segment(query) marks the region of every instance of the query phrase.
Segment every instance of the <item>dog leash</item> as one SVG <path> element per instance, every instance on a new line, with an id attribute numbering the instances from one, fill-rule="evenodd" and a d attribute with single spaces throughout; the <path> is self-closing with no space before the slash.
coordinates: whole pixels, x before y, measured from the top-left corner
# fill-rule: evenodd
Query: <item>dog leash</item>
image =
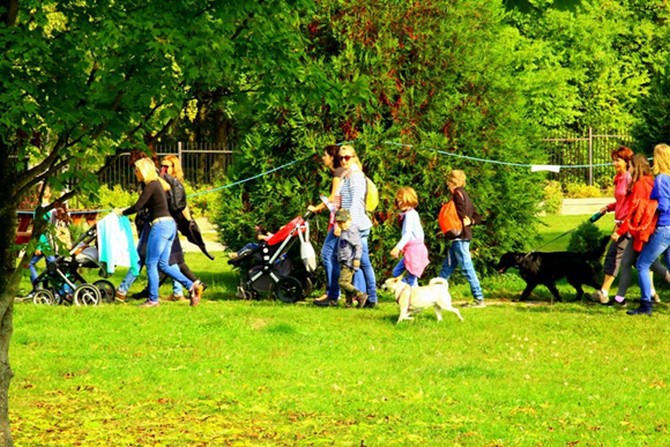
<path id="1" fill-rule="evenodd" d="M 565 232 L 553 239 L 543 244 L 531 251 L 526 254 L 522 259 L 522 261 L 526 259 L 529 255 L 550 244 L 572 232 L 576 230 L 579 227 L 575 227 Z M 598 212 L 592 215 L 588 220 L 590 223 L 594 223 L 598 220 L 605 215 L 605 212 L 598 211 Z"/>

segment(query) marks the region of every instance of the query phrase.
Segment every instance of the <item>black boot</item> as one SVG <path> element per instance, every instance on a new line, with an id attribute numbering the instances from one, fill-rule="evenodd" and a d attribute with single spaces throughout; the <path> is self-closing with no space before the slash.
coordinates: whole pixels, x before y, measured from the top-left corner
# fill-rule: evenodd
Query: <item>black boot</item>
<path id="1" fill-rule="evenodd" d="M 146 287 L 139 292 L 132 294 L 131 297 L 133 299 L 141 299 L 148 298 L 149 296 L 149 292 L 148 287 Z"/>
<path id="2" fill-rule="evenodd" d="M 629 315 L 644 315 L 651 316 L 652 314 L 652 306 L 651 301 L 641 300 L 640 303 L 640 307 L 636 309 L 634 309 L 627 311 L 628 316 Z"/>

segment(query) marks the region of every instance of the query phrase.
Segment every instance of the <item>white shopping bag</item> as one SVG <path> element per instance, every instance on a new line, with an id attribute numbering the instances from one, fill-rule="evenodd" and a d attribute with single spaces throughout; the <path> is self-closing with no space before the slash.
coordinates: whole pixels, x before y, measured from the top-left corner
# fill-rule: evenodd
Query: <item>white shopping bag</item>
<path id="1" fill-rule="evenodd" d="M 301 258 L 305 266 L 306 270 L 310 273 L 316 271 L 317 263 L 315 251 L 309 239 L 309 225 L 307 221 L 304 224 L 305 231 L 297 231 L 300 239 L 300 250 Z"/>

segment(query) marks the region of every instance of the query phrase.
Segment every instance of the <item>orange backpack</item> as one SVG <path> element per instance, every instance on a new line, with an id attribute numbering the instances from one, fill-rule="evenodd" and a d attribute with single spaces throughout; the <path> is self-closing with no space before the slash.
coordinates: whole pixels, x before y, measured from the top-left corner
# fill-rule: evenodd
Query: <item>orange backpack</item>
<path id="1" fill-rule="evenodd" d="M 451 200 L 442 206 L 438 215 L 438 222 L 442 232 L 447 239 L 455 239 L 459 237 L 463 231 L 463 224 L 457 213 L 456 207 L 453 200 Z"/>

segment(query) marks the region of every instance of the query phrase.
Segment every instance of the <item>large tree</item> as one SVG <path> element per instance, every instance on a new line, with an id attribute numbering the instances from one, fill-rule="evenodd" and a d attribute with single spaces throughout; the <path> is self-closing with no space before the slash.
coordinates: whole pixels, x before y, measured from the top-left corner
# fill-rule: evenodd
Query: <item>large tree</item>
<path id="1" fill-rule="evenodd" d="M 143 149 L 167 129 L 206 94 L 213 92 L 221 97 L 243 95 L 243 90 L 271 90 L 285 78 L 296 77 L 302 52 L 300 33 L 294 31 L 301 2 L 276 0 L 223 2 L 213 1 L 203 2 L 140 0 L 83 2 L 77 1 L 0 0 L 0 167 L 0 224 L 3 229 L 0 246 L 0 445 L 12 445 L 8 415 L 8 388 L 12 374 L 8 354 L 12 329 L 13 302 L 21 274 L 17 267 L 14 240 L 17 204 L 42 181 L 60 191 L 66 183 L 70 190 L 59 201 L 77 193 L 96 193 L 96 174 L 115 154 L 134 148 Z M 35 246 L 29 245 L 26 258 Z"/>

